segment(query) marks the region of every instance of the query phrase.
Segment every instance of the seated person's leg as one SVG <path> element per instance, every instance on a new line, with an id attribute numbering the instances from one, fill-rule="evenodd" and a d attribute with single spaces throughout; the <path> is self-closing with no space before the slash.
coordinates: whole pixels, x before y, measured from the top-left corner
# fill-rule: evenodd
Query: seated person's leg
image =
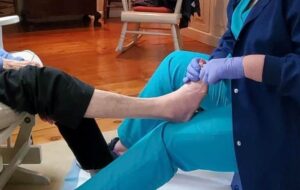
<path id="1" fill-rule="evenodd" d="M 89 181 L 79 188 L 80 190 L 91 189 L 104 189 L 109 190 L 128 189 L 132 190 L 149 189 L 156 189 L 171 179 L 179 168 L 187 170 L 205 169 L 219 171 L 237 171 L 232 134 L 231 110 L 230 105 L 226 107 L 217 108 L 206 111 L 200 112 L 188 122 L 184 123 L 162 123 L 150 132 L 128 150 L 127 152 L 101 171 Z"/>
<path id="2" fill-rule="evenodd" d="M 139 96 L 142 97 L 155 97 L 170 93 L 180 88 L 183 84 L 183 78 L 185 75 L 187 66 L 191 60 L 196 57 L 207 59 L 209 55 L 194 52 L 180 51 L 175 51 L 167 56 L 161 63 L 142 91 Z M 125 147 L 130 147 L 145 135 L 158 125 L 163 122 L 163 120 L 147 119 L 125 119 L 122 123 L 118 129 L 118 135 L 120 138 L 120 140 Z M 119 143 L 117 145 L 121 151 L 124 147 Z"/>
<path id="3" fill-rule="evenodd" d="M 84 169 L 99 169 L 103 167 L 113 160 L 107 148 L 106 143 L 97 125 L 93 119 L 83 119 L 84 114 L 92 96 L 94 89 L 74 78 L 69 76 L 58 70 L 47 68 L 40 68 L 29 66 L 16 70 L 11 70 L 0 73 L 0 101 L 11 107 L 13 109 L 20 112 L 24 111 L 33 114 L 39 114 L 42 116 L 48 117 L 54 120 L 58 126 L 60 131 L 72 150 L 81 165 Z"/>
<path id="4" fill-rule="evenodd" d="M 83 169 L 98 169 L 102 168 L 111 162 L 113 159 L 106 145 L 106 143 L 94 119 L 82 119 L 80 123 L 76 129 L 66 126 L 62 123 L 58 122 L 56 123 L 62 135 L 66 141 L 76 157 Z M 3 65 L 5 69 L 19 69 L 23 67 L 27 64 L 37 63 L 38 65 L 42 66 L 42 63 L 38 56 L 32 52 L 28 50 L 17 52 L 11 54 L 2 49 L 1 55 L 5 60 L 7 65 Z M 22 90 L 22 85 L 17 86 L 19 81 L 16 78 L 6 77 L 6 80 L 12 80 L 9 82 L 16 82 L 14 83 L 10 83 L 4 80 L 5 87 L 1 86 L 2 93 L 7 93 L 3 91 L 10 89 L 11 91 L 14 87 L 10 84 L 16 84 L 17 89 L 13 90 L 13 92 L 17 92 L 17 95 L 25 97 L 18 97 L 14 100 L 10 100 L 11 105 L 27 102 L 25 105 L 19 105 L 18 110 L 23 111 L 27 110 L 32 100 L 39 96 L 38 94 L 43 95 L 39 93 L 35 94 L 28 93 L 34 96 L 29 97 L 24 94 L 19 94 Z M 20 74 L 11 74 L 19 77 L 20 81 L 26 82 L 25 87 L 38 91 L 37 86 L 34 86 L 35 82 L 29 82 L 29 77 L 25 77 L 23 74 L 24 80 Z M 34 81 L 37 77 L 35 69 L 31 69 L 31 71 L 27 73 L 34 78 L 30 81 Z M 44 87 L 49 88 L 48 90 L 38 88 L 46 93 L 50 91 L 50 87 L 45 82 Z M 50 71 L 50 75 L 54 75 L 59 76 L 58 72 Z M 31 113 L 34 113 L 43 110 L 43 107 Z M 38 98 L 39 100 L 35 103 L 41 103 L 42 98 Z M 13 73 L 23 73 L 18 71 L 10 71 Z M 43 112 L 43 115 L 45 115 L 49 113 Z M 42 76 L 38 79 L 42 80 Z M 10 96 L 10 93 L 6 94 Z M 48 98 L 48 103 L 50 103 Z M 23 62 L 23 60 L 27 60 Z M 31 111 L 36 109 L 32 109 Z"/>
<path id="5" fill-rule="evenodd" d="M 81 168 L 86 170 L 90 170 L 91 173 L 95 173 L 100 169 L 108 165 L 114 159 L 110 152 L 108 148 L 105 140 L 95 120 L 90 118 L 83 118 L 77 128 L 73 129 L 64 125 L 59 122 L 55 122 L 61 134 L 74 154 Z"/>
<path id="6" fill-rule="evenodd" d="M 47 116 L 51 118 L 55 121 L 59 121 L 71 128 L 76 128 L 85 112 L 93 94 L 94 88 L 58 70 L 50 68 L 39 68 L 32 66 L 27 66 L 17 70 L 10 70 L 0 73 L 1 77 L 0 84 L 1 90 L 0 101 L 9 106 L 13 109 L 19 112 L 25 111 L 32 114 L 39 114 L 42 116 Z"/>
<path id="7" fill-rule="evenodd" d="M 23 86 L 20 84 L 18 89 L 12 90 L 17 93 L 20 97 L 12 98 L 6 103 L 13 103 L 9 106 L 13 106 L 16 110 L 14 104 L 18 104 L 18 111 L 30 111 L 34 114 L 37 113 L 48 118 L 52 118 L 48 114 L 58 107 L 51 104 L 59 100 L 62 94 L 53 94 L 55 88 L 61 88 L 61 84 L 71 83 L 76 81 L 58 71 L 45 68 L 41 69 L 32 68 L 30 69 L 25 69 L 18 71 L 13 70 L 8 72 L 15 77 L 8 76 L 8 74 L 3 74 L 8 82 L 6 80 L 6 86 L 2 90 L 12 89 L 14 88 L 12 84 L 17 84 L 22 82 L 26 83 L 24 88 L 29 88 L 24 95 L 25 90 L 22 90 Z M 113 159 L 109 151 L 105 141 L 94 119 L 82 118 L 77 127 L 72 128 L 63 122 L 56 122 L 57 125 L 62 135 L 68 144 L 83 169 L 98 169 L 102 168 L 111 162 Z M 20 69 L 28 64 L 37 63 L 40 67 L 43 64 L 36 54 L 28 50 L 13 53 L 9 53 L 2 49 L 0 53 L 5 60 L 4 69 Z M 59 81 L 59 78 L 70 79 L 63 82 Z M 37 107 L 35 108 L 29 108 L 32 103 Z M 66 115 L 69 113 L 59 113 L 62 115 Z M 58 85 L 51 85 L 51 82 L 56 84 Z M 32 92 L 38 92 L 37 94 L 33 94 Z M 56 101 L 50 99 L 54 97 Z M 66 102 L 61 101 L 61 103 L 66 104 Z M 53 109 L 49 109 L 52 105 Z M 59 109 L 62 109 L 63 104 Z M 50 114 L 55 116 L 55 113 Z M 67 105 L 72 106 L 76 105 Z"/>

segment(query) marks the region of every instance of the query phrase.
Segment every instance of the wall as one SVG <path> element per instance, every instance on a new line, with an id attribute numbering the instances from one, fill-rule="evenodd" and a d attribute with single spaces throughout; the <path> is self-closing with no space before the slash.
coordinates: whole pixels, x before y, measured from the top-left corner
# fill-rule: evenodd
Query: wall
<path id="1" fill-rule="evenodd" d="M 226 28 L 227 20 L 226 11 L 228 0 L 198 0 L 200 1 L 201 11 L 201 16 L 195 16 L 192 18 L 188 28 L 184 29 L 181 30 L 181 34 L 210 45 L 216 46 L 220 37 L 224 32 Z"/>

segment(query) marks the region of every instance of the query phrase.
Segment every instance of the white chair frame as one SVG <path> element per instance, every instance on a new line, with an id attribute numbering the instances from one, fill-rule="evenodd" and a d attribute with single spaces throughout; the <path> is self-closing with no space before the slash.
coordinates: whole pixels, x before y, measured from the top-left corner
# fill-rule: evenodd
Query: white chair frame
<path id="1" fill-rule="evenodd" d="M 131 0 L 122 0 L 123 7 L 123 11 L 121 13 L 121 20 L 123 24 L 120 37 L 116 51 L 122 53 L 135 44 L 140 37 L 145 34 L 150 35 L 172 35 L 174 44 L 174 48 L 177 50 L 182 49 L 182 44 L 180 36 L 179 24 L 178 24 L 181 17 L 181 12 L 182 0 L 177 0 L 175 9 L 174 13 L 164 13 L 146 12 L 132 11 L 132 4 Z M 148 31 L 141 29 L 141 23 L 146 23 L 169 24 L 171 27 L 171 32 L 166 32 Z M 131 42 L 124 46 L 125 37 L 127 33 L 133 34 Z M 135 23 L 136 25 L 135 30 L 128 30 L 128 23 Z"/>

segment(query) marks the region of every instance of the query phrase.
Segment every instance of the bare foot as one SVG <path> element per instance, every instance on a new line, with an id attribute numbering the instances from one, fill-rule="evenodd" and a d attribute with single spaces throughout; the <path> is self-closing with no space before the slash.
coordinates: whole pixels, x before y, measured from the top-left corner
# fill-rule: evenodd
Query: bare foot
<path id="1" fill-rule="evenodd" d="M 127 149 L 120 141 L 120 139 L 116 144 L 114 148 L 114 150 L 117 154 L 121 155 L 125 153 L 127 150 Z"/>
<path id="2" fill-rule="evenodd" d="M 207 92 L 207 85 L 200 81 L 198 82 L 191 82 L 182 86 L 180 89 L 169 94 L 167 94 L 158 98 L 160 102 L 164 104 L 165 105 L 165 109 L 160 111 L 164 112 L 161 115 L 165 115 L 165 119 L 178 122 L 188 121 L 193 115 L 198 108 L 200 102 L 206 94 Z M 127 150 L 127 149 L 119 140 L 116 144 L 114 148 L 114 151 L 120 155 L 124 154 Z"/>
<path id="3" fill-rule="evenodd" d="M 171 93 L 161 97 L 161 100 L 164 102 L 165 108 L 163 111 L 166 116 L 165 120 L 166 119 L 173 121 L 180 122 L 188 121 L 193 115 L 198 108 L 200 102 L 206 94 L 207 92 L 207 85 L 201 81 L 197 82 L 191 82 L 182 86 L 181 88 Z"/>

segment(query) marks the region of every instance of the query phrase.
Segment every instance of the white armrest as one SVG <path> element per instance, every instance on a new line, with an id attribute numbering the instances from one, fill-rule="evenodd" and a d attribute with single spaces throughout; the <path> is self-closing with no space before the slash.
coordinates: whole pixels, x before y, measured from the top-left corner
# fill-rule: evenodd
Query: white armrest
<path id="1" fill-rule="evenodd" d="M 0 17 L 0 26 L 12 24 L 17 23 L 20 21 L 19 16 L 15 15 L 11 16 Z"/>

